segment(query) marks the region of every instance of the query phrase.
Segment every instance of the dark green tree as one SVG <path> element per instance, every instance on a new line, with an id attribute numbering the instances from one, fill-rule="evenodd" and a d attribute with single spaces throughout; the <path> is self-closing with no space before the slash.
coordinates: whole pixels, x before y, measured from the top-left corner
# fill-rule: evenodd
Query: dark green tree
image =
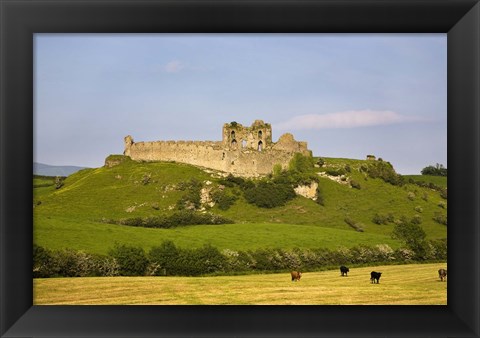
<path id="1" fill-rule="evenodd" d="M 409 221 L 404 217 L 401 221 L 396 224 L 393 230 L 392 235 L 393 238 L 401 240 L 407 247 L 409 249 L 415 252 L 416 259 L 422 259 L 425 257 L 427 245 L 426 237 L 426 233 L 419 224 L 415 224 Z"/>
<path id="2" fill-rule="evenodd" d="M 148 260 L 143 248 L 139 247 L 128 246 L 124 244 L 115 244 L 114 248 L 110 250 L 109 255 L 116 259 L 119 266 L 119 274 L 123 276 L 143 276 L 145 273 L 148 264 Z"/>
<path id="3" fill-rule="evenodd" d="M 160 267 L 158 271 L 157 270 L 157 275 L 173 275 L 178 273 L 176 266 L 179 255 L 179 250 L 172 241 L 167 240 L 162 242 L 160 246 L 154 247 L 150 250 L 149 254 L 149 258 L 150 262 L 157 263 Z"/>
<path id="4" fill-rule="evenodd" d="M 447 168 L 445 168 L 442 164 L 438 164 L 438 162 L 435 166 L 431 165 L 426 167 L 421 170 L 421 174 L 423 175 L 440 176 L 447 176 Z"/>

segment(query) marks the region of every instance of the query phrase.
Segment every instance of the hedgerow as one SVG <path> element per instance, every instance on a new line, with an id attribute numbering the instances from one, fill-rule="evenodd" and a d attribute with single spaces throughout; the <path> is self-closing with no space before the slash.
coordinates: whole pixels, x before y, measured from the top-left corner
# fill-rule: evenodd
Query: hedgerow
<path id="1" fill-rule="evenodd" d="M 141 248 L 118 243 L 110 251 L 108 256 L 100 256 L 88 254 L 80 251 L 68 250 L 50 251 L 38 246 L 34 248 L 34 262 L 33 266 L 35 278 L 56 277 L 101 276 L 142 276 L 146 275 L 163 276 L 197 276 L 215 274 L 230 274 L 264 272 L 265 273 L 299 269 L 303 271 L 323 269 L 344 264 L 361 264 L 402 263 L 418 261 L 432 261 L 445 260 L 447 256 L 447 239 L 427 241 L 423 239 L 419 242 L 411 243 L 407 241 L 407 247 L 393 249 L 384 243 L 374 246 L 359 245 L 351 248 L 341 247 L 335 250 L 323 248 L 311 249 L 291 249 L 265 248 L 252 251 L 239 251 L 227 249 L 220 251 L 215 247 L 207 244 L 199 248 L 179 248 L 171 241 L 165 241 L 146 252 Z"/>
<path id="2" fill-rule="evenodd" d="M 171 228 L 190 225 L 205 225 L 228 224 L 235 223 L 231 220 L 222 216 L 209 213 L 201 213 L 189 210 L 182 210 L 167 216 L 157 216 L 141 218 L 141 217 L 126 218 L 117 220 L 105 218 L 101 220 L 104 223 L 151 228 Z"/>

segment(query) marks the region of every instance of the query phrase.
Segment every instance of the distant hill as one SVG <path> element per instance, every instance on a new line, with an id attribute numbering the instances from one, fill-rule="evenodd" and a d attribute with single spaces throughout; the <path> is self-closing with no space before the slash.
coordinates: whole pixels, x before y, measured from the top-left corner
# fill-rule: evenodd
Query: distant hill
<path id="1" fill-rule="evenodd" d="M 68 176 L 83 169 L 86 169 L 86 167 L 72 166 L 54 166 L 35 162 L 33 164 L 33 174 L 35 175 L 48 176 Z"/>

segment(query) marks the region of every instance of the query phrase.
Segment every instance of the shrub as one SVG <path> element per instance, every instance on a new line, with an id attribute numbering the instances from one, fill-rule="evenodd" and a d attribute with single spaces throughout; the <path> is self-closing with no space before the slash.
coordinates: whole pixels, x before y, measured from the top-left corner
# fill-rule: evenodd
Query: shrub
<path id="1" fill-rule="evenodd" d="M 245 185 L 247 185 L 249 180 L 246 180 L 241 177 L 237 177 L 232 175 L 233 174 L 229 174 L 226 178 L 219 180 L 219 183 L 222 185 L 229 187 L 239 186 L 240 187 L 245 188 Z"/>
<path id="2" fill-rule="evenodd" d="M 55 179 L 55 189 L 59 189 L 64 185 L 64 181 L 65 177 L 56 176 Z"/>
<path id="3" fill-rule="evenodd" d="M 405 248 L 400 248 L 396 250 L 395 249 L 394 255 L 396 260 L 402 261 L 403 262 L 407 262 L 412 261 L 415 257 L 415 252 L 409 249 Z"/>
<path id="4" fill-rule="evenodd" d="M 374 252 L 373 248 L 363 245 L 359 245 L 361 246 L 356 246 L 350 249 L 351 255 L 352 256 L 351 261 L 353 263 L 360 263 L 375 262 L 376 260 L 376 256 Z"/>
<path id="5" fill-rule="evenodd" d="M 279 184 L 268 182 L 262 181 L 257 184 L 256 188 L 249 188 L 244 191 L 244 196 L 248 203 L 253 204 L 259 207 L 264 208 L 272 208 L 285 205 L 288 201 L 296 197 L 295 192 L 291 185 L 287 184 Z"/>
<path id="6" fill-rule="evenodd" d="M 412 219 L 411 218 L 411 223 L 414 224 L 416 224 L 417 225 L 422 223 L 422 219 L 420 215 L 414 215 Z"/>
<path id="7" fill-rule="evenodd" d="M 432 240 L 428 242 L 430 250 L 430 258 L 432 259 L 443 260 L 447 259 L 447 239 L 438 239 L 436 240 Z"/>
<path id="8" fill-rule="evenodd" d="M 100 276 L 108 277 L 117 276 L 119 275 L 120 271 L 119 272 L 120 267 L 116 259 L 115 258 L 106 256 L 100 259 L 98 265 L 98 271 Z"/>
<path id="9" fill-rule="evenodd" d="M 52 252 L 51 271 L 51 276 L 76 277 L 83 277 L 99 275 L 97 267 L 97 260 L 91 255 L 83 252 L 70 249 L 64 249 Z"/>
<path id="10" fill-rule="evenodd" d="M 289 165 L 289 171 L 291 172 L 304 173 L 308 173 L 313 171 L 314 169 L 314 160 L 312 156 L 307 156 L 300 153 L 295 153 L 292 159 L 290 160 Z"/>
<path id="11" fill-rule="evenodd" d="M 53 251 L 45 249 L 34 244 L 33 253 L 33 278 L 63 277 L 80 277 L 103 276 L 113 276 L 118 275 L 118 266 L 114 258 L 106 256 L 90 254 L 80 251 L 76 251 L 72 249 L 65 249 Z"/>
<path id="12" fill-rule="evenodd" d="M 356 222 L 352 219 L 348 217 L 347 216 L 344 220 L 348 225 L 354 229 L 359 232 L 363 232 L 364 231 L 362 226 L 361 224 Z"/>
<path id="13" fill-rule="evenodd" d="M 320 205 L 325 206 L 324 201 L 324 197 L 323 192 L 320 186 L 317 186 L 316 193 L 316 203 Z"/>
<path id="14" fill-rule="evenodd" d="M 150 262 L 158 264 L 159 268 L 155 271 L 154 275 L 173 275 L 178 274 L 176 266 L 180 251 L 175 245 L 172 241 L 163 241 L 160 246 L 152 248 L 149 252 L 148 257 Z"/>
<path id="15" fill-rule="evenodd" d="M 251 260 L 247 254 L 243 252 L 236 251 L 228 249 L 224 249 L 221 253 L 224 258 L 224 272 L 241 272 L 245 271 L 250 270 L 251 266 Z"/>
<path id="16" fill-rule="evenodd" d="M 414 210 L 419 213 L 422 213 L 423 212 L 423 208 L 420 206 L 416 206 Z"/>
<path id="17" fill-rule="evenodd" d="M 379 214 L 377 213 L 373 216 L 372 221 L 374 223 L 380 225 L 385 225 L 391 222 L 391 218 L 389 215 Z"/>
<path id="18" fill-rule="evenodd" d="M 227 260 L 225 258 L 218 249 L 209 244 L 207 244 L 202 247 L 196 250 L 196 254 L 197 260 L 196 265 L 200 268 L 201 274 L 207 274 L 216 272 L 220 272 L 224 271 L 227 264 Z"/>
<path id="19" fill-rule="evenodd" d="M 253 265 L 252 267 L 256 270 L 265 271 L 269 270 L 273 270 L 275 269 L 272 265 L 272 253 L 273 255 L 272 249 L 258 249 L 250 253 L 251 257 L 252 255 L 253 261 Z"/>
<path id="20" fill-rule="evenodd" d="M 443 176 L 447 176 L 447 168 L 445 168 L 442 164 L 438 164 L 438 163 L 434 166 L 430 165 L 422 169 L 421 172 L 422 175 Z"/>
<path id="21" fill-rule="evenodd" d="M 199 276 L 202 272 L 199 264 L 197 264 L 198 260 L 196 256 L 196 251 L 192 249 L 184 249 L 180 250 L 177 258 L 175 268 L 175 275 L 192 276 Z"/>
<path id="22" fill-rule="evenodd" d="M 49 277 L 53 274 L 52 267 L 52 263 L 53 259 L 51 251 L 44 248 L 40 246 L 34 244 L 33 249 L 33 278 L 42 278 Z"/>
<path id="23" fill-rule="evenodd" d="M 447 215 L 439 213 L 440 212 L 435 212 L 433 219 L 436 222 L 440 224 L 447 225 Z"/>
<path id="24" fill-rule="evenodd" d="M 272 171 L 272 175 L 275 176 L 279 176 L 282 172 L 282 165 L 277 163 L 278 164 L 275 164 Z"/>
<path id="25" fill-rule="evenodd" d="M 395 185 L 402 186 L 404 183 L 404 178 L 400 175 L 395 172 L 392 165 L 388 162 L 376 161 L 369 164 L 367 168 L 367 174 L 372 178 L 379 178 L 390 184 Z"/>
<path id="26" fill-rule="evenodd" d="M 189 210 L 182 210 L 169 216 L 159 216 L 142 218 L 138 217 L 117 220 L 107 219 L 102 219 L 101 222 L 107 223 L 141 227 L 158 228 L 171 228 L 180 226 L 210 224 L 210 225 L 221 224 L 231 224 L 235 222 L 222 216 L 209 213 L 200 213 Z"/>
<path id="27" fill-rule="evenodd" d="M 139 247 L 128 246 L 123 244 L 115 244 L 114 248 L 110 250 L 109 255 L 113 257 L 117 262 L 119 267 L 118 271 L 119 275 L 126 276 L 144 276 L 149 262 L 143 248 Z"/>
<path id="28" fill-rule="evenodd" d="M 358 181 L 352 180 L 350 182 L 351 187 L 357 189 L 359 189 L 360 191 L 361 187 L 360 183 L 356 182 Z"/>
<path id="29" fill-rule="evenodd" d="M 353 262 L 353 254 L 351 250 L 349 248 L 345 247 L 339 247 L 337 250 L 333 251 L 327 256 L 329 264 L 338 264 L 336 263 L 345 264 L 351 262 Z"/>
<path id="30" fill-rule="evenodd" d="M 385 244 L 380 244 L 375 246 L 376 249 L 377 261 L 381 262 L 392 261 L 396 259 L 395 254 L 395 252 L 389 245 Z"/>
<path id="31" fill-rule="evenodd" d="M 326 173 L 331 176 L 341 176 L 346 174 L 346 172 L 344 168 L 335 169 L 331 168 L 326 170 Z"/>
<path id="32" fill-rule="evenodd" d="M 392 237 L 400 240 L 404 242 L 409 249 L 415 253 L 415 258 L 420 259 L 424 259 L 426 251 L 426 234 L 424 230 L 417 224 L 406 221 L 403 216 L 402 221 L 395 225 L 392 233 Z"/>
<path id="33" fill-rule="evenodd" d="M 193 177 L 190 181 L 186 182 L 182 182 L 177 185 L 178 189 L 182 191 L 187 191 L 180 199 L 177 203 L 177 209 L 182 210 L 186 209 L 189 210 L 195 210 L 201 207 L 201 195 L 202 183 Z"/>
<path id="34" fill-rule="evenodd" d="M 119 155 L 111 154 L 113 155 L 109 155 L 105 160 L 105 166 L 110 168 L 111 167 L 115 166 L 127 161 L 131 161 L 131 158 L 128 156 L 123 155 Z"/>
<path id="35" fill-rule="evenodd" d="M 142 184 L 144 185 L 148 185 L 146 184 L 150 183 L 151 179 L 151 175 L 150 173 L 148 174 L 144 174 L 142 177 Z"/>
<path id="36" fill-rule="evenodd" d="M 228 210 L 235 202 L 238 198 L 238 197 L 233 195 L 229 193 L 224 189 L 223 190 L 219 189 L 215 189 L 211 194 L 213 202 L 215 202 L 219 209 L 224 210 Z"/>

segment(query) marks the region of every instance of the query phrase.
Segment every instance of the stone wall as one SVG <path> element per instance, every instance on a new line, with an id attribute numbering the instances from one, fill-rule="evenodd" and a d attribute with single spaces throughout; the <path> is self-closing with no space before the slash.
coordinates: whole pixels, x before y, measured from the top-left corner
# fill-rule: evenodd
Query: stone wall
<path id="1" fill-rule="evenodd" d="M 250 128 L 235 124 L 236 129 L 232 135 L 232 124 L 225 124 L 223 130 L 224 135 L 222 141 L 169 141 L 135 142 L 131 136 L 124 137 L 125 147 L 124 155 L 129 156 L 132 160 L 143 161 L 172 161 L 190 164 L 202 167 L 209 168 L 240 176 L 252 177 L 266 175 L 272 172 L 274 165 L 279 164 L 286 169 L 292 157 L 298 152 L 311 157 L 311 153 L 308 149 L 306 142 L 296 142 L 291 134 L 284 134 L 277 143 L 271 142 L 271 127 L 267 124 L 257 120 Z M 239 142 L 232 148 L 232 136 Z M 243 145 L 240 140 L 246 140 Z M 258 142 L 262 142 L 259 148 Z"/>

